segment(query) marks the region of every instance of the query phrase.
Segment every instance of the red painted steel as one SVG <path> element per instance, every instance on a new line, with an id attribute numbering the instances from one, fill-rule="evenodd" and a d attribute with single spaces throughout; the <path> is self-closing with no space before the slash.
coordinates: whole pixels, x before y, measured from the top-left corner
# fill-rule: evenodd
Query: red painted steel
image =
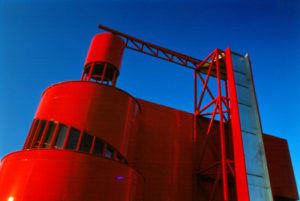
<path id="1" fill-rule="evenodd" d="M 144 180 L 142 176 L 129 166 L 107 159 L 98 158 L 84 154 L 71 151 L 51 150 L 31 150 L 29 151 L 23 151 L 12 153 L 3 158 L 0 168 L 1 175 L 0 178 L 0 200 L 7 201 L 9 197 L 13 197 L 15 201 L 36 201 L 40 200 L 47 201 L 56 201 L 60 200 L 69 201 L 100 201 L 98 200 L 121 201 L 142 200 L 142 191 Z"/>
<path id="2" fill-rule="evenodd" d="M 195 69 L 197 65 L 201 62 L 200 60 L 184 54 L 165 48 L 156 45 L 142 40 L 137 38 L 110 28 L 102 25 L 98 25 L 99 28 L 114 34 L 122 38 L 125 42 L 126 48 L 143 53 L 147 55 L 152 56 L 183 66 L 191 69 Z"/>
<path id="3" fill-rule="evenodd" d="M 119 70 L 120 70 L 121 63 L 123 52 L 124 52 L 125 44 L 122 40 L 122 39 L 117 36 L 107 32 L 108 33 L 103 33 L 95 35 L 91 43 L 85 62 L 85 66 L 91 63 L 99 62 L 103 62 L 111 64 Z"/>
<path id="4" fill-rule="evenodd" d="M 233 77 L 233 71 L 230 52 L 226 51 L 226 57 L 223 51 L 216 49 L 206 58 L 199 64 L 194 73 L 194 102 L 195 106 L 194 119 L 194 136 L 196 136 L 199 131 L 197 124 L 199 116 L 209 116 L 211 119 L 206 132 L 207 137 L 204 138 L 203 146 L 201 151 L 198 175 L 202 176 L 209 170 L 219 164 L 219 168 L 216 173 L 215 182 L 210 193 L 209 200 L 214 200 L 216 196 L 215 192 L 220 179 L 222 182 L 222 186 L 223 200 L 225 201 L 234 199 L 235 195 L 230 195 L 229 190 L 229 176 L 234 177 L 237 200 L 249 200 L 247 179 L 242 141 L 242 137 L 239 119 L 239 113 L 237 109 L 237 99 Z M 221 156 L 219 161 L 215 166 L 214 164 L 209 168 L 203 168 L 202 162 L 206 149 L 206 144 L 208 139 L 212 134 L 212 126 L 216 118 L 218 118 L 220 141 L 220 147 L 218 148 Z M 211 73 L 214 72 L 217 89 L 213 94 L 214 90 L 209 87 L 208 83 L 211 79 Z M 202 77 L 200 69 L 204 67 L 208 62 L 209 64 L 205 79 Z M 198 98 L 197 80 L 199 79 L 202 82 L 203 86 L 199 99 Z M 225 132 L 225 123 L 229 124 L 232 130 L 226 133 Z M 233 160 L 227 152 L 233 148 L 234 155 Z M 211 100 L 204 104 L 204 97 L 206 93 Z M 222 69 L 227 73 L 226 77 L 221 75 Z"/>
<path id="5" fill-rule="evenodd" d="M 228 158 L 226 152 L 226 145 L 224 124 L 225 118 L 224 119 L 223 102 L 223 96 L 221 80 L 220 69 L 221 68 L 220 64 L 219 57 L 222 57 L 220 50 L 215 50 L 198 65 L 194 72 L 194 102 L 195 106 L 194 115 L 194 124 L 198 124 L 198 118 L 201 116 L 211 115 L 211 119 L 205 135 L 203 146 L 201 150 L 199 162 L 198 173 L 199 177 L 203 177 L 210 168 L 203 168 L 203 158 L 205 154 L 206 150 L 206 146 L 207 140 L 213 133 L 211 127 L 217 115 L 219 119 L 219 139 L 220 144 L 219 148 L 220 156 L 220 160 L 216 164 L 211 166 L 212 167 L 218 166 L 218 168 L 214 180 L 215 180 L 214 184 L 211 188 L 208 199 L 213 200 L 217 197 L 216 189 L 220 179 L 222 182 L 222 186 L 223 200 L 227 201 L 229 198 L 228 179 L 227 164 Z M 217 89 L 214 95 L 211 89 L 208 87 L 208 83 L 214 67 L 216 78 Z M 208 71 L 204 80 L 202 77 L 200 69 L 206 67 L 203 65 L 209 63 Z M 198 91 L 197 87 L 198 85 L 197 81 L 199 78 L 203 85 L 199 99 L 198 98 Z M 203 104 L 204 97 L 207 92 L 211 100 L 207 104 Z M 194 126 L 194 136 L 196 136 L 199 131 L 198 126 Z M 208 112 L 206 111 L 210 109 L 213 105 L 213 110 Z"/>
<path id="6" fill-rule="evenodd" d="M 126 48 L 129 49 L 151 56 L 170 62 L 174 63 L 193 70 L 202 62 L 201 60 L 175 51 L 150 43 L 129 35 L 110 28 L 102 25 L 98 25 L 98 28 L 109 32 L 121 38 L 125 41 Z M 204 67 L 200 69 L 199 70 L 204 73 L 207 73 L 207 67 L 208 63 L 202 66 Z M 226 73 L 222 71 L 221 72 L 221 77 L 224 78 Z M 215 76 L 213 72 L 212 74 L 210 75 Z"/>
<path id="7" fill-rule="evenodd" d="M 194 156 L 202 147 L 202 143 L 194 144 L 193 137 L 193 130 L 191 126 L 193 122 L 193 114 L 166 107 L 142 100 L 138 100 L 142 109 L 139 120 L 138 137 L 130 139 L 129 147 L 132 147 L 134 156 L 129 164 L 145 178 L 144 184 L 136 183 L 131 187 L 137 192 L 143 194 L 142 201 L 163 201 L 167 200 L 178 201 L 189 201 L 208 200 L 206 196 L 211 190 L 213 186 L 208 174 L 208 178 L 197 183 L 195 175 L 199 157 Z M 85 200 L 89 198 L 89 193 L 97 192 L 98 198 L 102 198 L 103 201 L 116 199 L 123 200 L 123 192 L 121 188 L 126 188 L 130 192 L 130 188 L 126 185 L 118 187 L 115 182 L 111 185 L 110 181 L 116 181 L 112 175 L 122 175 L 120 170 L 114 169 L 110 166 L 106 165 L 106 161 L 112 162 L 115 166 L 124 167 L 113 161 L 75 152 L 62 150 L 32 150 L 20 152 L 20 157 L 12 157 L 15 159 L 10 160 L 8 155 L 3 161 L 0 168 L 0 195 L 6 197 L 0 197 L 1 200 L 5 200 L 10 195 L 14 185 L 18 192 L 23 193 L 22 189 L 29 187 L 28 192 L 31 190 L 32 196 L 43 196 L 34 194 L 40 191 L 47 194 L 46 190 L 50 187 L 58 187 L 58 189 L 49 189 L 52 191 L 67 190 L 63 184 L 58 182 L 58 178 L 65 179 L 65 181 L 78 181 L 76 188 L 74 183 L 71 185 L 72 189 L 76 189 L 77 200 L 73 197 L 64 200 L 69 201 Z M 276 196 L 286 197 L 285 192 L 290 192 L 297 187 L 292 182 L 287 185 L 283 185 L 289 178 L 282 178 L 283 172 L 292 172 L 291 166 L 285 166 L 285 168 L 279 168 L 286 162 L 282 161 L 287 156 L 273 155 L 272 153 L 278 144 L 271 141 L 264 143 L 266 147 L 266 151 L 273 159 L 267 161 L 271 177 L 276 179 L 272 181 L 272 188 L 277 186 Z M 211 137 L 208 141 L 205 156 L 203 163 L 203 167 L 207 167 L 219 161 L 220 152 L 215 151 L 219 144 L 219 130 L 218 121 L 213 121 Z M 211 120 L 200 117 L 199 132 L 196 139 L 203 139 L 206 133 L 207 128 Z M 215 201 L 222 201 L 223 197 L 219 193 L 222 189 L 217 186 Z M 100 184 L 88 185 L 89 182 L 78 182 L 86 179 L 95 179 Z M 33 160 L 28 162 L 28 166 L 37 168 L 30 171 L 23 168 L 25 162 L 29 160 Z M 112 198 L 105 193 L 103 198 L 101 186 L 110 193 L 113 193 Z M 32 177 L 41 178 L 37 180 L 25 182 L 26 178 Z M 111 180 L 99 180 L 106 175 L 111 175 Z M 229 183 L 229 192 L 234 191 L 235 187 L 232 183 Z M 78 168 L 80 163 L 86 166 L 91 165 L 91 167 L 83 168 Z M 15 193 L 15 197 L 22 196 L 22 194 Z M 295 197 L 287 197 L 295 201 Z M 47 185 L 56 182 L 55 185 Z M 35 192 L 31 189 L 39 189 Z M 42 199 L 31 199 L 30 201 L 37 200 Z M 280 171 L 276 171 L 277 166 Z M 37 156 L 41 159 L 36 160 Z M 70 173 L 74 176 L 69 177 Z M 113 197 L 115 196 L 121 196 L 117 198 Z M 50 159 L 54 161 L 46 161 Z M 271 137 L 275 139 L 279 138 Z"/>
<path id="8" fill-rule="evenodd" d="M 227 171 L 227 155 L 225 138 L 224 121 L 224 113 L 222 105 L 223 105 L 223 95 L 221 83 L 220 67 L 220 63 L 219 56 L 222 56 L 217 49 L 216 51 L 214 60 L 215 60 L 217 76 L 218 94 L 218 105 L 217 107 L 219 112 L 220 118 L 219 120 L 220 124 L 220 134 L 221 148 L 222 158 L 221 156 L 222 172 L 223 191 L 223 195 L 224 201 L 228 201 L 229 199 L 228 175 Z M 236 150 L 234 151 L 238 151 L 240 150 Z"/>
<path id="9" fill-rule="evenodd" d="M 128 144 L 131 138 L 135 138 L 137 127 L 137 119 L 140 112 L 139 106 L 136 100 L 131 96 L 125 92 L 114 87 L 113 87 L 92 82 L 76 81 L 71 81 L 53 85 L 45 90 L 43 94 L 34 118 L 41 119 L 54 120 L 64 124 L 72 126 L 78 129 L 83 130 L 106 141 L 112 145 L 121 153 L 126 157 L 128 149 Z"/>
<path id="10" fill-rule="evenodd" d="M 243 144 L 242 137 L 240 119 L 239 114 L 237 94 L 236 92 L 234 74 L 232 62 L 231 57 L 231 52 L 229 48 L 226 51 L 226 66 L 227 72 L 228 88 L 230 100 L 231 120 L 232 136 L 234 152 L 235 176 L 236 187 L 237 195 L 237 199 L 247 201 L 249 200 L 249 192 L 247 179 L 245 159 Z"/>
<path id="11" fill-rule="evenodd" d="M 220 137 L 221 160 L 221 165 L 223 188 L 223 200 L 229 200 L 228 185 L 227 166 L 229 166 L 230 171 L 234 169 L 231 167 L 232 161 L 227 159 L 224 125 L 224 121 L 228 121 L 230 116 L 230 110 L 228 101 L 228 97 L 223 97 L 221 89 L 221 79 L 226 79 L 226 74 L 221 69 L 219 61 L 223 54 L 219 54 L 219 50 L 215 50 L 213 57 L 210 62 L 210 66 L 207 72 L 207 67 L 208 63 L 206 58 L 204 61 L 200 61 L 200 60 L 192 62 L 193 58 L 187 56 L 140 40 L 122 33 L 103 26 L 98 27 L 111 32 L 125 38 L 126 42 L 126 47 L 149 55 L 153 56 L 175 63 L 194 69 L 194 67 L 189 66 L 187 62 L 190 62 L 195 66 L 196 65 L 195 73 L 199 74 L 199 76 L 204 85 L 200 100 L 200 103 L 198 107 L 197 100 L 197 90 L 196 75 L 194 76 L 195 82 L 194 86 L 195 88 L 195 100 L 194 135 L 194 143 L 196 140 L 197 131 L 196 128 L 197 118 L 199 114 L 213 103 L 216 105 L 214 111 L 201 115 L 212 115 L 212 121 L 214 120 L 216 113 L 219 115 L 220 127 Z M 212 75 L 217 76 L 218 93 L 217 97 L 214 98 L 209 88 L 206 86 L 208 79 Z M 206 90 L 208 91 L 210 96 L 214 100 L 199 111 L 203 96 Z M 240 195 L 241 191 L 237 191 L 238 197 L 243 197 L 248 199 L 245 200 L 249 200 L 249 194 Z M 201 76 L 199 72 L 203 72 L 207 74 L 207 78 L 205 83 Z M 234 152 L 240 152 L 243 156 L 243 149 L 239 150 L 235 150 Z M 217 185 L 220 178 L 216 177 L 215 185 Z M 211 71 L 213 62 L 215 62 L 215 69 Z M 227 108 L 224 112 L 222 106 L 224 103 Z M 211 199 L 213 199 L 214 191 L 210 194 L 212 195 Z M 225 83 L 225 87 L 233 87 L 226 84 Z M 210 127 L 209 125 L 207 135 L 210 131 Z M 227 112 L 227 118 L 223 115 Z M 237 178 L 238 181 L 244 178 Z M 228 95 L 227 88 L 226 91 L 226 95 Z M 234 171 L 232 173 L 234 176 Z M 234 124 L 237 122 L 233 122 Z"/>
<path id="12" fill-rule="evenodd" d="M 124 51 L 125 45 L 121 38 L 111 33 L 101 33 L 103 34 L 98 34 L 93 38 L 85 63 L 83 72 L 80 80 L 87 81 L 93 81 L 101 83 L 115 86 L 119 73 L 121 62 L 122 56 Z"/>
<path id="13" fill-rule="evenodd" d="M 215 175 L 204 175 L 207 177 L 198 183 L 195 180 L 196 168 L 200 157 L 194 157 L 198 150 L 202 149 L 203 143 L 194 144 L 193 139 L 193 130 L 190 125 L 194 122 L 192 114 L 142 100 L 137 100 L 141 103 L 142 112 L 140 118 L 139 134 L 137 140 L 137 150 L 136 160 L 132 160 L 132 166 L 140 172 L 145 177 L 144 192 L 144 201 L 163 201 L 167 200 L 178 201 L 188 201 L 209 200 L 209 194 L 213 186 L 211 178 Z M 206 173 L 215 173 L 212 168 L 219 160 L 221 153 L 215 149 L 219 147 L 219 121 L 214 121 L 210 138 L 208 140 L 205 155 L 201 166 L 211 168 Z M 277 155 L 272 155 L 272 163 L 268 163 L 268 167 L 272 166 L 274 168 L 269 168 L 271 174 L 278 179 L 275 183 L 283 189 L 276 195 L 284 197 L 284 191 L 288 192 L 291 188 L 296 189 L 295 183 L 283 186 L 281 182 L 288 179 L 279 176 L 280 172 L 271 172 L 285 159 L 276 160 Z M 199 132 L 196 139 L 202 139 L 205 137 L 207 128 L 210 123 L 210 119 L 200 117 Z M 222 201 L 223 197 L 221 193 L 222 189 L 218 186 L 215 191 L 215 201 Z M 273 142 L 265 138 L 265 144 L 270 152 L 275 148 Z M 229 181 L 229 191 L 230 195 L 234 195 L 235 191 L 235 185 Z M 291 166 L 286 166 L 287 173 L 292 171 Z M 231 150 L 228 154 L 229 158 L 233 154 Z M 229 200 L 237 200 L 234 196 Z M 287 197 L 295 201 L 295 197 Z M 271 137 L 277 140 L 279 138 Z M 226 133 L 230 130 L 226 129 Z"/>
<path id="14" fill-rule="evenodd" d="M 130 164 L 136 169 L 145 177 L 144 192 L 143 201 L 193 201 L 193 191 L 195 179 L 194 174 L 194 154 L 193 131 L 191 126 L 193 121 L 193 116 L 189 113 L 170 108 L 142 100 L 139 100 L 142 110 L 140 117 L 139 135 L 137 136 L 136 159 Z"/>
<path id="15" fill-rule="evenodd" d="M 9 199 L 28 201 L 42 200 L 47 201 L 80 201 L 84 200 L 119 201 L 196 201 L 200 200 L 221 201 L 248 201 L 249 197 L 239 119 L 230 50 L 223 51 L 216 49 L 202 61 L 174 51 L 149 43 L 103 26 L 98 26 L 112 33 L 99 34 L 95 36 L 88 53 L 81 81 L 73 81 L 56 84 L 46 89 L 43 94 L 23 150 L 7 155 L 0 163 L 0 199 L 5 201 Z M 194 114 L 188 113 L 134 98 L 125 92 L 109 85 L 115 86 L 120 67 L 124 47 L 194 69 L 194 105 Z M 278 180 L 271 180 L 273 186 L 285 189 L 275 191 L 278 198 L 295 198 L 297 193 L 286 194 L 295 184 L 284 186 L 278 185 L 285 179 L 278 177 Z M 278 161 L 269 156 L 268 164 L 271 177 L 277 177 L 279 173 L 275 167 Z M 77 129 L 80 134 L 77 133 L 78 141 L 74 142 L 72 151 L 67 150 L 67 145 L 71 136 L 71 129 Z M 128 160 L 118 160 L 116 152 L 113 157 L 103 151 L 113 147 Z M 47 143 L 47 147 L 43 147 L 51 122 L 55 122 L 53 134 Z M 101 152 L 96 156 L 92 155 L 99 139 L 105 141 Z M 61 148 L 57 144 L 62 127 L 65 129 L 64 138 L 61 142 Z M 84 154 L 79 152 L 84 142 L 89 142 Z M 199 80 L 202 85 L 200 97 L 198 96 Z M 215 80 L 215 90 L 208 84 Z M 265 147 L 272 146 L 272 144 L 265 143 Z M 288 167 L 287 172 L 293 169 Z"/>

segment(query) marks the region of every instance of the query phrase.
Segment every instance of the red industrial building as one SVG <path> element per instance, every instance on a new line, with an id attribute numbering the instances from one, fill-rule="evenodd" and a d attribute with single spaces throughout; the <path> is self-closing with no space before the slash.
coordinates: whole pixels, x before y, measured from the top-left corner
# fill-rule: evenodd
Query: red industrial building
<path id="1" fill-rule="evenodd" d="M 97 34 L 93 39 L 87 55 L 81 80 L 57 83 L 47 88 L 42 95 L 41 100 L 22 150 L 8 154 L 2 159 L 0 167 L 0 201 L 7 201 L 219 201 L 295 201 L 299 199 L 289 152 L 286 140 L 262 133 L 261 125 L 249 57 L 237 54 L 228 49 L 224 51 L 216 49 L 204 59 L 200 60 L 141 40 L 104 26 L 99 26 L 105 33 Z M 130 49 L 189 68 L 194 75 L 194 113 L 185 112 L 139 99 L 116 87 L 124 48 Z"/>

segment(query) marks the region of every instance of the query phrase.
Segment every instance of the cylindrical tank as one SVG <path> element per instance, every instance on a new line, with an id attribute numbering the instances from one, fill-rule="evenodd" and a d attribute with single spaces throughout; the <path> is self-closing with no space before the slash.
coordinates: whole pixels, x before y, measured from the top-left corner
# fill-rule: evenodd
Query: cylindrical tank
<path id="1" fill-rule="evenodd" d="M 81 79 L 86 81 L 90 81 L 90 80 L 102 83 L 111 84 L 115 86 L 117 78 L 119 74 L 122 57 L 124 51 L 125 45 L 121 38 L 111 33 L 102 33 L 94 36 L 91 43 L 85 62 L 83 74 Z"/>
<path id="2" fill-rule="evenodd" d="M 127 157 L 128 146 L 129 140 L 136 137 L 137 128 L 136 121 L 140 110 L 138 102 L 131 96 L 127 93 L 114 87 L 92 82 L 78 81 L 69 81 L 56 84 L 46 89 L 42 96 L 39 106 L 35 115 L 35 119 L 41 119 L 54 120 L 84 131 L 105 141 L 116 148 L 123 156 Z"/>
<path id="3" fill-rule="evenodd" d="M 100 34 L 96 34 L 92 40 L 85 62 L 85 66 L 91 63 L 96 62 L 105 62 L 110 64 L 117 68 L 117 70 L 120 70 L 120 68 L 123 52 L 124 52 L 125 44 L 120 37 L 116 36 L 111 33 L 102 33 Z"/>

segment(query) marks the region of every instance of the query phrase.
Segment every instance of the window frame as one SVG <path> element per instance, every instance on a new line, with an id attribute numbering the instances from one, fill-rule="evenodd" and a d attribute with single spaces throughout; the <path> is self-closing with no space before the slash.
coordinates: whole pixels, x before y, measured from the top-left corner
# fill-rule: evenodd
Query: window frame
<path id="1" fill-rule="evenodd" d="M 30 148 L 33 149 L 35 148 L 34 145 L 36 141 L 38 136 L 37 136 L 40 129 L 41 129 L 42 123 L 43 122 L 47 123 L 46 122 L 46 120 L 39 120 L 38 126 L 37 127 L 34 133 L 34 136 L 30 144 Z M 44 131 L 45 126 L 45 124 L 43 129 Z M 43 134 L 42 132 L 41 136 Z"/>
<path id="2" fill-rule="evenodd" d="M 38 119 L 34 119 L 32 123 L 26 139 L 26 140 L 24 144 L 23 149 L 28 149 L 32 148 L 30 146 L 35 133 L 38 125 L 39 121 Z"/>
<path id="3" fill-rule="evenodd" d="M 52 120 L 42 119 L 34 119 L 32 123 L 22 150 L 35 149 L 56 149 L 70 151 L 75 151 L 80 153 L 87 154 L 116 161 L 124 164 L 128 164 L 126 158 L 113 146 L 107 143 L 103 140 L 95 135 L 92 135 L 86 132 L 82 129 L 78 129 L 69 125 Z M 74 145 L 75 149 L 67 149 L 68 140 L 70 140 L 72 128 L 79 134 L 77 141 L 75 141 Z M 59 147 L 56 145 L 59 135 L 61 129 L 66 129 L 66 131 L 62 131 L 62 135 L 64 135 L 62 140 L 61 147 Z M 87 150 L 80 150 L 84 139 L 84 135 L 86 135 L 88 140 L 83 143 L 89 143 L 89 147 L 86 147 Z M 101 149 L 97 148 L 97 153 L 94 153 L 96 145 L 99 142 L 101 145 Z M 49 139 L 49 143 L 48 147 L 43 147 L 47 145 L 45 145 L 47 134 Z M 40 136 L 39 141 L 37 147 L 34 146 L 39 136 Z M 38 135 L 40 131 L 42 134 Z"/>
<path id="4" fill-rule="evenodd" d="M 46 122 L 48 122 L 48 124 L 42 140 L 39 148 L 46 149 L 50 149 L 51 147 L 51 142 L 55 134 L 57 128 L 59 124 L 59 123 L 55 121 L 50 120 Z M 46 142 L 46 137 L 48 133 L 50 134 L 50 139 L 48 147 L 47 148 L 45 144 Z M 49 132 L 51 132 L 51 131 L 53 128 L 52 135 Z M 52 126 L 49 125 L 53 124 L 52 125 Z"/>
<path id="5" fill-rule="evenodd" d="M 52 148 L 56 149 L 60 149 L 62 150 L 64 149 L 64 145 L 66 138 L 69 128 L 70 127 L 64 124 L 60 123 L 60 126 L 59 124 L 58 128 L 55 138 L 52 139 L 54 139 L 53 146 Z M 56 146 L 57 142 L 60 132 L 61 129 L 64 129 L 65 126 L 66 129 L 65 134 L 63 131 L 62 134 L 64 134 L 61 146 L 62 147 L 58 147 L 57 144 Z"/>
<path id="6" fill-rule="evenodd" d="M 73 127 L 69 126 L 66 138 L 64 144 L 63 149 L 67 150 L 76 151 L 77 149 L 77 147 L 79 143 L 81 132 L 82 131 Z M 79 134 L 75 147 L 75 149 L 73 149 L 67 148 L 68 142 L 70 138 L 72 129 L 76 131 L 77 133 L 77 130 Z"/>

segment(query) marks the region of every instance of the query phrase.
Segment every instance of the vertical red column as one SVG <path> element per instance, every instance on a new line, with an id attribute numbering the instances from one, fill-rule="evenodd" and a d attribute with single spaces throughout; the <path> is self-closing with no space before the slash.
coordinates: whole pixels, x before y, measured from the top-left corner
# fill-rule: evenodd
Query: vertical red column
<path id="1" fill-rule="evenodd" d="M 232 62 L 231 55 L 231 51 L 228 47 L 225 52 L 226 56 L 225 55 L 226 61 L 226 70 L 228 86 L 228 89 L 230 101 L 231 125 L 232 132 L 231 133 L 233 142 L 234 158 L 235 178 L 237 198 L 238 201 L 250 201 L 249 194 L 248 184 L 247 177 L 245 159 L 243 143 L 242 138 L 241 126 L 239 114 L 237 94 L 235 86 L 234 72 Z"/>
<path id="2" fill-rule="evenodd" d="M 217 81 L 218 89 L 218 106 L 220 117 L 219 123 L 220 125 L 220 135 L 221 155 L 222 178 L 223 186 L 223 195 L 224 201 L 228 201 L 229 200 L 228 187 L 228 182 L 227 163 L 226 144 L 225 134 L 224 123 L 224 114 L 222 105 L 223 103 L 222 89 L 221 82 L 221 72 L 219 58 L 219 53 L 217 49 L 216 51 L 216 57 L 215 57 Z"/>

